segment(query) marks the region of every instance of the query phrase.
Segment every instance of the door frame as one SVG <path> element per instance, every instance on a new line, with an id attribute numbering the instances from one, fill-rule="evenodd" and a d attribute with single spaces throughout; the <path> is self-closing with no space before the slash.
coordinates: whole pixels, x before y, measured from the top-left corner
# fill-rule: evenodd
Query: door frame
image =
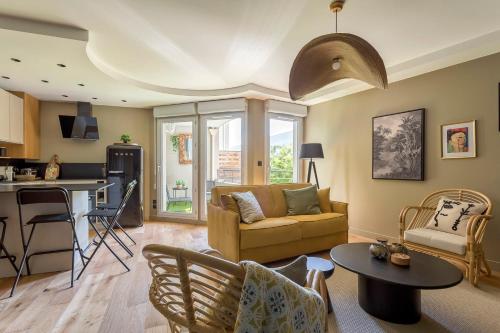
<path id="1" fill-rule="evenodd" d="M 200 115 L 200 126 L 199 126 L 201 142 L 200 143 L 200 157 L 199 188 L 200 198 L 199 217 L 200 221 L 207 221 L 207 207 L 204 201 L 206 190 L 206 175 L 207 161 L 205 157 L 207 153 L 207 143 L 204 139 L 207 135 L 207 122 L 211 119 L 219 119 L 226 118 L 228 119 L 241 118 L 241 183 L 246 185 L 248 176 L 247 167 L 247 156 L 248 152 L 247 145 L 247 112 L 243 111 L 236 112 L 223 112 Z"/>
<path id="2" fill-rule="evenodd" d="M 199 169 L 198 165 L 199 161 L 198 136 L 198 116 L 194 115 L 190 116 L 168 117 L 157 118 L 156 121 L 156 172 L 156 188 L 157 204 L 156 215 L 159 217 L 176 219 L 174 221 L 180 221 L 184 220 L 195 221 L 199 221 L 198 198 L 198 179 Z M 192 205 L 192 210 L 191 214 L 167 212 L 162 210 L 163 206 L 163 200 L 165 200 L 165 194 L 163 190 L 163 172 L 162 168 L 163 162 L 163 156 L 162 152 L 166 142 L 163 141 L 162 124 L 170 122 L 187 122 L 191 121 L 193 125 L 192 130 Z"/>

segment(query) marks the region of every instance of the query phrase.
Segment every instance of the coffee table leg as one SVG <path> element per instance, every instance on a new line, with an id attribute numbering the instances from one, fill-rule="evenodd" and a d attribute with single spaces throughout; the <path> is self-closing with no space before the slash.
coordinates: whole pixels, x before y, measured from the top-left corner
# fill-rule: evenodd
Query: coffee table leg
<path id="1" fill-rule="evenodd" d="M 420 289 L 411 288 L 364 277 L 358 274 L 358 301 L 361 307 L 368 313 L 383 320 L 395 323 L 404 324 L 412 324 L 418 322 L 421 316 L 421 294 Z"/>

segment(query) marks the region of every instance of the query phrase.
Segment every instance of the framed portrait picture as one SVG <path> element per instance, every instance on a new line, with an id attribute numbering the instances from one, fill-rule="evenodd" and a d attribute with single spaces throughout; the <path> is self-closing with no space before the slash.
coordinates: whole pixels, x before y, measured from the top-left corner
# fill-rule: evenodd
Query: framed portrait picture
<path id="1" fill-rule="evenodd" d="M 397 113 L 372 118 L 372 179 L 415 180 L 421 181 L 424 180 L 424 166 L 425 108 Z"/>
<path id="2" fill-rule="evenodd" d="M 471 121 L 441 125 L 441 156 L 443 159 L 458 158 L 472 158 L 476 157 L 476 120 Z"/>

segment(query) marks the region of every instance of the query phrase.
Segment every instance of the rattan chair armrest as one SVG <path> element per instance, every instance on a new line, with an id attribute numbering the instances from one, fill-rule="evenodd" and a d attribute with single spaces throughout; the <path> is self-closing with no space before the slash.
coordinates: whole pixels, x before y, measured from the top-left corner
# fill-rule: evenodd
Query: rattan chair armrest
<path id="1" fill-rule="evenodd" d="M 406 217 L 409 211 L 413 210 L 417 210 L 417 212 L 423 208 L 424 207 L 416 206 L 408 206 L 403 208 L 400 214 L 400 230 L 403 231 L 406 229 L 406 225 L 405 227 L 406 221 Z"/>
<path id="2" fill-rule="evenodd" d="M 467 224 L 466 231 L 467 243 L 476 243 L 481 242 L 483 237 L 486 224 L 489 220 L 494 217 L 491 215 L 470 215 Z"/>
<path id="3" fill-rule="evenodd" d="M 305 287 L 310 288 L 316 291 L 320 295 L 322 299 L 324 304 L 325 318 L 326 322 L 325 323 L 325 332 L 328 332 L 328 291 L 324 275 L 320 270 L 313 269 L 308 272 L 306 279 L 306 283 Z"/>
<path id="4" fill-rule="evenodd" d="M 215 249 L 210 248 L 206 248 L 199 251 L 201 253 L 224 259 L 223 254 L 219 251 Z"/>

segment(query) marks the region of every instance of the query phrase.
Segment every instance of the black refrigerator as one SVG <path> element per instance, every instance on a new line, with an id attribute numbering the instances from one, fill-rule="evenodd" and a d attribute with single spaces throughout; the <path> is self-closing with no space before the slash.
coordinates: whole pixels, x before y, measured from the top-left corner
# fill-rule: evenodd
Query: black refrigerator
<path id="1" fill-rule="evenodd" d="M 126 187 L 128 183 L 134 180 L 138 182 L 120 218 L 119 222 L 122 226 L 129 227 L 135 227 L 142 226 L 144 221 L 143 206 L 143 149 L 141 146 L 132 144 L 115 144 L 107 147 L 107 182 L 115 184 L 107 189 L 107 199 L 108 203 L 118 205 L 121 201 L 125 193 Z"/>

